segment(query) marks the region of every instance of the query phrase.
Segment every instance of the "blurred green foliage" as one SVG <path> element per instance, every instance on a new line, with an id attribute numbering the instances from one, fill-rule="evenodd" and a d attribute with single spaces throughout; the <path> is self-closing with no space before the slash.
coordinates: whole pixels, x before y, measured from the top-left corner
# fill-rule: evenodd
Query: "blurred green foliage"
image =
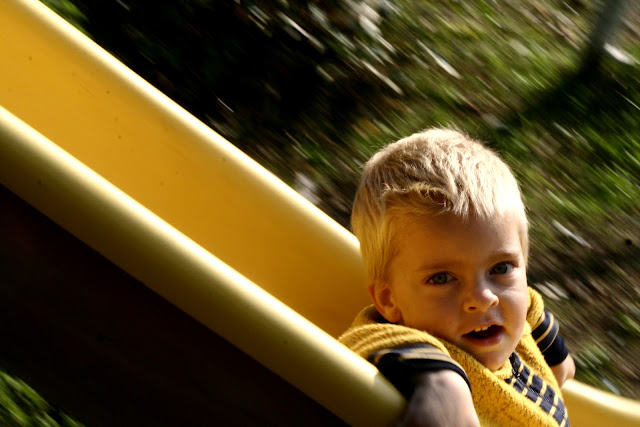
<path id="1" fill-rule="evenodd" d="M 42 0 L 149 81 L 298 190 L 306 190 L 321 208 L 346 227 L 362 163 L 383 144 L 430 126 L 454 125 L 489 143 L 507 159 L 521 182 L 531 221 L 530 283 L 542 290 L 561 323 L 578 365 L 578 379 L 629 396 L 640 397 L 640 361 L 627 355 L 640 353 L 640 293 L 639 289 L 640 205 L 640 4 L 630 2 L 608 43 L 608 53 L 593 57 L 587 41 L 602 8 L 615 2 L 540 0 L 527 2 L 404 0 L 326 1 L 248 0 L 155 0 Z"/>
<path id="2" fill-rule="evenodd" d="M 75 421 L 66 414 L 52 407 L 30 387 L 20 380 L 12 377 L 3 372 L 0 372 L 0 425 L 5 426 L 17 426 L 50 427 L 58 426 L 67 427 L 79 427 L 83 425 Z"/>
<path id="3" fill-rule="evenodd" d="M 72 24 L 77 28 L 83 32 L 84 26 L 86 23 L 86 18 L 74 4 L 74 3 L 68 0 L 40 0 L 45 4 L 68 22 Z"/>

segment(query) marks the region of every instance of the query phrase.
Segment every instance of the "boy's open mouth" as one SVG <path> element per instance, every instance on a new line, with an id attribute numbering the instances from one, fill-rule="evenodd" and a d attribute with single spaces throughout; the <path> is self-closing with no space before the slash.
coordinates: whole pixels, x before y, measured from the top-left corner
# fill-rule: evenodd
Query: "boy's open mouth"
<path id="1" fill-rule="evenodd" d="M 464 335 L 466 337 L 478 340 L 482 340 L 494 337 L 502 331 L 502 327 L 498 325 L 491 325 L 491 326 L 479 328 Z"/>

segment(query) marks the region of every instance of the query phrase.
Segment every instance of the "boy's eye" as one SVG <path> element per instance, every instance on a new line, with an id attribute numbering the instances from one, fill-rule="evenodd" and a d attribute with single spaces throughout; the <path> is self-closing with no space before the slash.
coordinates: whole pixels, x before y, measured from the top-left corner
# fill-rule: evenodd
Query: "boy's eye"
<path id="1" fill-rule="evenodd" d="M 490 274 L 496 274 L 500 275 L 509 273 L 513 268 L 513 266 L 511 263 L 503 262 L 496 265 L 491 269 Z"/>
<path id="2" fill-rule="evenodd" d="M 439 285 L 444 284 L 454 279 L 453 278 L 449 273 L 443 272 L 442 273 L 438 273 L 432 276 L 428 279 L 427 283 Z"/>

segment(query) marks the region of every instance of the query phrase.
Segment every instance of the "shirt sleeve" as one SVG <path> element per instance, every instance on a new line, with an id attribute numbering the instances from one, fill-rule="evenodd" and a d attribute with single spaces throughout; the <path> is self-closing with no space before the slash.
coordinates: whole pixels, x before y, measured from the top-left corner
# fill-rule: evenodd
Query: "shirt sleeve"
<path id="1" fill-rule="evenodd" d="M 532 335 L 538 347 L 541 351 L 546 361 L 549 366 L 555 366 L 563 362 L 567 357 L 569 353 L 563 338 L 559 334 L 559 325 L 552 313 L 545 309 L 532 330 Z"/>
<path id="2" fill-rule="evenodd" d="M 369 356 L 367 360 L 376 366 L 383 375 L 408 399 L 410 398 L 413 393 L 415 386 L 413 379 L 414 375 L 420 373 L 445 369 L 449 369 L 461 375 L 469 387 L 471 387 L 468 377 L 460 365 L 449 356 L 437 348 L 428 344 L 413 344 L 410 345 L 376 351 Z"/>
<path id="3" fill-rule="evenodd" d="M 559 325 L 552 313 L 545 309 L 542 297 L 537 291 L 529 287 L 529 305 L 527 315 L 527 322 L 531 325 L 532 336 L 549 366 L 555 366 L 563 362 L 567 357 L 569 353 L 563 338 L 559 334 Z"/>

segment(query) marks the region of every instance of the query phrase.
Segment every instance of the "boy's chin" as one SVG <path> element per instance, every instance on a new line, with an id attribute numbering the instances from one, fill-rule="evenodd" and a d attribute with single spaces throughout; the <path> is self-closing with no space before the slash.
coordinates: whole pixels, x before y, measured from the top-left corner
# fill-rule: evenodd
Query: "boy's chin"
<path id="1" fill-rule="evenodd" d="M 488 366 L 486 367 L 492 372 L 496 372 L 501 370 L 505 365 L 508 361 L 509 359 L 507 358 L 501 363 Z M 509 364 L 509 369 L 511 369 L 510 366 Z"/>
<path id="2" fill-rule="evenodd" d="M 494 372 L 501 370 L 509 360 L 511 353 L 508 354 L 494 355 L 487 356 L 489 355 L 474 356 L 481 364 L 491 371 Z"/>

